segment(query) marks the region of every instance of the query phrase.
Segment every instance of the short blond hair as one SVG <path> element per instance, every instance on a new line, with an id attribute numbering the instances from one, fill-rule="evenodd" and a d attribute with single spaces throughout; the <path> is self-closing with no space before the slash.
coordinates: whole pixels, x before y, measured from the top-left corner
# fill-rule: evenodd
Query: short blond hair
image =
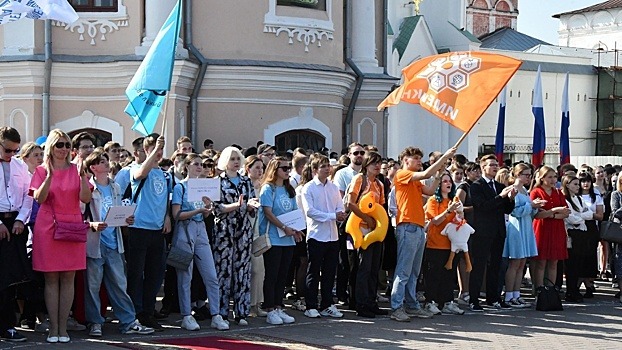
<path id="1" fill-rule="evenodd" d="M 231 146 L 227 147 L 222 151 L 217 164 L 217 168 L 222 171 L 225 171 L 228 163 L 232 155 L 235 154 L 239 156 L 240 158 L 240 164 L 241 168 L 244 168 L 245 160 L 245 158 L 239 149 L 235 147 Z"/>

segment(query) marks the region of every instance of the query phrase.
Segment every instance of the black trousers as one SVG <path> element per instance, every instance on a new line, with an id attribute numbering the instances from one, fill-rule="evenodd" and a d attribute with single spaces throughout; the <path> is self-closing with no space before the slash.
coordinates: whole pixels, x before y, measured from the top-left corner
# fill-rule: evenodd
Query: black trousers
<path id="1" fill-rule="evenodd" d="M 308 264 L 306 280 L 306 296 L 305 300 L 307 309 L 318 309 L 318 285 L 321 280 L 321 301 L 320 310 L 324 310 L 333 304 L 332 287 L 333 287 L 339 258 L 339 241 L 327 242 L 321 242 L 314 239 L 309 239 L 307 243 L 308 257 Z"/>
<path id="2" fill-rule="evenodd" d="M 131 227 L 125 254 L 127 263 L 127 280 L 128 286 L 127 291 L 133 302 L 137 314 L 153 315 L 155 310 L 156 297 L 161 287 L 164 278 L 165 256 L 165 240 L 164 235 L 161 230 L 150 230 Z"/>
<path id="3" fill-rule="evenodd" d="M 28 233 L 26 226 L 20 235 L 16 235 L 12 233 L 14 223 L 17 216 L 17 211 L 11 215 L 2 217 L 2 222 L 9 232 L 10 240 L 6 238 L 0 241 L 0 333 L 14 327 L 16 323 L 15 310 L 15 302 L 16 296 L 15 283 L 24 282 L 32 276 L 28 267 L 26 248 Z"/>
<path id="4" fill-rule="evenodd" d="M 293 246 L 273 246 L 263 254 L 265 273 L 263 286 L 264 300 L 264 308 L 273 308 L 277 306 L 283 306 L 283 292 L 285 287 L 285 283 L 292 259 L 295 247 Z"/>
<path id="5" fill-rule="evenodd" d="M 470 274 L 469 287 L 469 292 L 472 303 L 477 303 L 485 272 L 486 274 L 486 303 L 500 302 L 500 294 L 498 293 L 499 275 L 505 238 L 500 235 L 492 236 L 483 236 L 476 233 L 471 236 L 469 251 L 472 262 L 473 269 Z"/>
<path id="6" fill-rule="evenodd" d="M 452 269 L 448 270 L 444 267 L 450 255 L 450 249 L 433 249 L 425 248 L 426 264 L 426 288 L 425 292 L 426 300 L 437 302 L 441 309 L 445 303 L 453 300 L 453 292 L 455 284 L 455 280 L 457 265 L 460 260 L 458 255 L 454 256 Z"/>
<path id="7" fill-rule="evenodd" d="M 349 260 L 349 255 L 347 247 L 347 239 L 348 235 L 345 231 L 345 225 L 341 225 L 339 229 L 339 234 L 338 238 L 339 246 L 339 253 L 338 260 L 336 290 L 338 299 L 342 301 L 348 301 L 349 297 L 351 298 L 353 297 L 348 295 L 348 288 L 349 278 L 351 267 Z M 351 305 L 353 302 L 351 299 L 350 301 Z"/>
<path id="8" fill-rule="evenodd" d="M 376 298 L 378 279 L 378 274 L 381 265 L 382 249 L 382 242 L 376 242 L 369 245 L 367 249 L 359 249 L 358 252 L 359 262 L 358 271 L 356 277 L 356 296 L 357 308 L 373 308 L 376 304 Z"/>

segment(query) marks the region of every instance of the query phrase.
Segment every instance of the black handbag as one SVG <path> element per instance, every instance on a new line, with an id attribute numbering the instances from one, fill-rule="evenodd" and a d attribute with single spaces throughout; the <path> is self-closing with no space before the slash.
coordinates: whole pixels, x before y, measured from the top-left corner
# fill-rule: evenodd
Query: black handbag
<path id="1" fill-rule="evenodd" d="M 536 310 L 541 311 L 562 311 L 563 309 L 560 293 L 559 287 L 555 285 L 549 280 L 545 278 L 545 284 L 547 281 L 552 284 L 547 286 L 548 285 L 541 286 L 536 289 Z"/>
<path id="2" fill-rule="evenodd" d="M 622 244 L 622 223 L 614 221 L 614 217 L 613 212 L 608 221 L 601 222 L 600 231 L 600 238 L 605 241 L 613 243 Z"/>

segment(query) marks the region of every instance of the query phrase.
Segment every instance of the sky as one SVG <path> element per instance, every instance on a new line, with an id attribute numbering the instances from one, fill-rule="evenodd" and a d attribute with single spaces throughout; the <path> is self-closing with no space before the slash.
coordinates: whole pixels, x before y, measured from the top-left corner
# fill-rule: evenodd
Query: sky
<path id="1" fill-rule="evenodd" d="M 518 31 L 554 45 L 558 45 L 558 39 L 559 19 L 551 17 L 552 15 L 579 9 L 594 5 L 606 1 L 604 0 L 518 0 L 518 5 L 519 13 L 517 27 Z"/>

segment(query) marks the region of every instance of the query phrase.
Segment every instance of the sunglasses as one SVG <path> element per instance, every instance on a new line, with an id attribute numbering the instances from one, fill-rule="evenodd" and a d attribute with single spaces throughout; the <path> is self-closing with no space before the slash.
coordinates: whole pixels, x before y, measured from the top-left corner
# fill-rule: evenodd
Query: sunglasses
<path id="1" fill-rule="evenodd" d="M 62 149 L 63 147 L 69 149 L 71 149 L 71 143 L 69 142 L 57 142 L 55 145 L 56 148 L 58 149 Z"/>
<path id="2" fill-rule="evenodd" d="M 351 153 L 355 156 L 363 156 L 365 153 L 365 151 L 356 151 Z"/>
<path id="3" fill-rule="evenodd" d="M 287 172 L 291 171 L 292 167 L 290 166 L 281 166 L 277 167 L 277 168 L 281 169 L 286 172 Z"/>
<path id="4" fill-rule="evenodd" d="M 20 150 L 19 148 L 15 149 L 9 149 L 4 146 L 5 145 L 0 144 L 6 153 L 10 153 L 15 154 L 19 152 Z"/>
<path id="5" fill-rule="evenodd" d="M 203 163 L 202 166 L 203 164 L 203 168 L 212 168 L 214 167 L 214 163 Z"/>

